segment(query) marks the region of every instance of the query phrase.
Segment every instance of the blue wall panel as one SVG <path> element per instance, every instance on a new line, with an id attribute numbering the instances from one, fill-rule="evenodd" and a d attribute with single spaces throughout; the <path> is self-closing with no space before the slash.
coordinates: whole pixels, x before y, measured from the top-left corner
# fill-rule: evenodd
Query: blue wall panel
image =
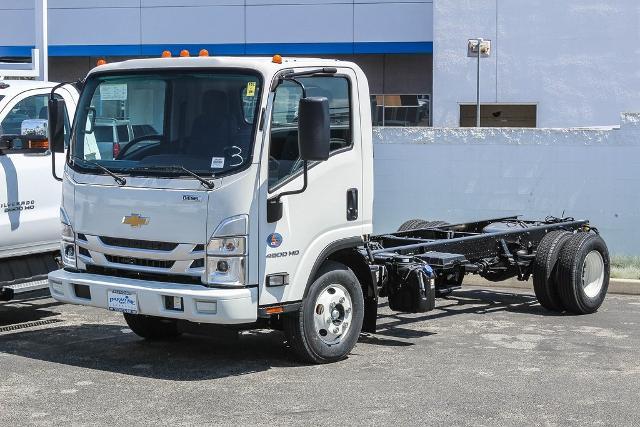
<path id="1" fill-rule="evenodd" d="M 186 0 L 113 0 L 107 3 L 99 0 L 50 0 L 49 23 L 50 56 L 121 56 L 158 55 L 167 48 L 176 54 L 185 47 L 194 53 L 205 47 L 213 54 L 232 55 L 255 54 L 332 54 L 431 53 L 433 35 L 432 0 Z M 0 12 L 4 25 L 0 27 L 0 56 L 28 56 L 34 43 L 33 1 L 0 0 Z"/>

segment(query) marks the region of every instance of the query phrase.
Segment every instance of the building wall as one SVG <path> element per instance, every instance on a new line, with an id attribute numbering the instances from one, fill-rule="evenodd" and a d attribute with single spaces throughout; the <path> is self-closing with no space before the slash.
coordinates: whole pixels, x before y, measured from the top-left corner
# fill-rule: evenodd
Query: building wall
<path id="1" fill-rule="evenodd" d="M 404 220 L 416 218 L 454 222 L 518 215 L 534 219 L 544 219 L 547 215 L 566 216 L 589 220 L 598 228 L 614 254 L 640 255 L 640 173 L 640 113 L 624 114 L 619 128 L 599 129 L 538 129 L 490 128 L 479 130 L 472 128 L 374 128 L 374 186 L 374 233 L 393 232 Z"/>
<path id="2" fill-rule="evenodd" d="M 112 0 L 108 2 L 97 0 L 49 0 L 49 29 L 50 55 L 55 56 L 70 56 L 159 55 L 166 47 L 176 52 L 185 47 L 195 49 L 206 47 L 213 53 L 222 54 L 346 54 L 431 53 L 433 34 L 432 0 L 255 0 Z M 3 23 L 0 27 L 0 56 L 27 54 L 34 43 L 34 0 L 0 0 L 0 15 Z"/>
<path id="3" fill-rule="evenodd" d="M 598 0 L 565 0 L 561 1 L 539 0 L 435 0 L 434 8 L 434 126 L 459 126 L 459 103 L 476 103 L 476 63 L 474 58 L 466 58 L 466 47 L 468 38 L 481 37 L 492 40 L 492 55 L 481 60 L 481 102 L 486 103 L 537 103 L 538 127 L 595 126 L 617 124 L 620 111 L 640 111 L 640 2 L 633 0 L 602 1 Z"/>

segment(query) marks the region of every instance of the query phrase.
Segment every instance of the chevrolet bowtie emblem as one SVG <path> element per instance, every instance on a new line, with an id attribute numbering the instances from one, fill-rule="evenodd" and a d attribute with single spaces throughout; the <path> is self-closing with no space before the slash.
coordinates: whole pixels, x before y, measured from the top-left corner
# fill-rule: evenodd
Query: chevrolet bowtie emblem
<path id="1" fill-rule="evenodd" d="M 147 225 L 149 222 L 149 218 L 140 216 L 139 214 L 133 213 L 133 214 L 126 216 L 122 219 L 122 224 L 126 224 L 131 226 L 132 227 L 140 227 L 143 225 Z"/>

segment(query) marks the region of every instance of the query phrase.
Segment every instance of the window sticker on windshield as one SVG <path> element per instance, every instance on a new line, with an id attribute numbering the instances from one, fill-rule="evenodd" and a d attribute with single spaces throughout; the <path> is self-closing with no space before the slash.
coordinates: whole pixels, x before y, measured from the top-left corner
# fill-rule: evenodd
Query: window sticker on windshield
<path id="1" fill-rule="evenodd" d="M 247 97 L 251 97 L 255 96 L 256 86 L 256 82 L 248 82 L 247 84 L 246 91 L 246 95 Z"/>
<path id="2" fill-rule="evenodd" d="M 127 84 L 100 84 L 100 95 L 102 101 L 109 101 L 114 100 L 121 101 L 127 99 Z"/>
<path id="3" fill-rule="evenodd" d="M 211 168 L 214 169 L 220 169 L 224 168 L 225 157 L 212 157 L 211 164 Z"/>

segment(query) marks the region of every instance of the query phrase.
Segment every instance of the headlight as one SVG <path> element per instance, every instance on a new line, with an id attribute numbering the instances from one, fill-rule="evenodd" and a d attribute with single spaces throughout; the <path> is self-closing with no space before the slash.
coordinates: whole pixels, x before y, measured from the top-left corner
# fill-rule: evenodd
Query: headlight
<path id="1" fill-rule="evenodd" d="M 246 241 L 246 237 L 225 237 L 223 238 L 212 238 L 207 246 L 207 254 L 215 256 L 226 256 L 245 255 Z"/>
<path id="2" fill-rule="evenodd" d="M 70 243 L 65 241 L 63 241 L 61 245 L 61 249 L 63 265 L 66 267 L 77 268 L 76 257 L 76 247 L 74 243 Z"/>
<path id="3" fill-rule="evenodd" d="M 77 249 L 75 243 L 75 234 L 68 217 L 63 208 L 60 209 L 61 233 L 62 240 L 61 247 L 61 252 L 63 264 L 66 267 L 77 268 L 76 257 Z"/>
<path id="4" fill-rule="evenodd" d="M 246 250 L 246 237 L 242 236 L 229 237 L 211 238 L 207 246 L 206 257 L 206 282 L 211 285 L 232 286 L 245 286 L 245 272 L 246 264 L 245 260 Z"/>
<path id="5" fill-rule="evenodd" d="M 207 256 L 207 282 L 212 285 L 233 286 L 245 286 L 245 257 L 217 257 Z"/>

